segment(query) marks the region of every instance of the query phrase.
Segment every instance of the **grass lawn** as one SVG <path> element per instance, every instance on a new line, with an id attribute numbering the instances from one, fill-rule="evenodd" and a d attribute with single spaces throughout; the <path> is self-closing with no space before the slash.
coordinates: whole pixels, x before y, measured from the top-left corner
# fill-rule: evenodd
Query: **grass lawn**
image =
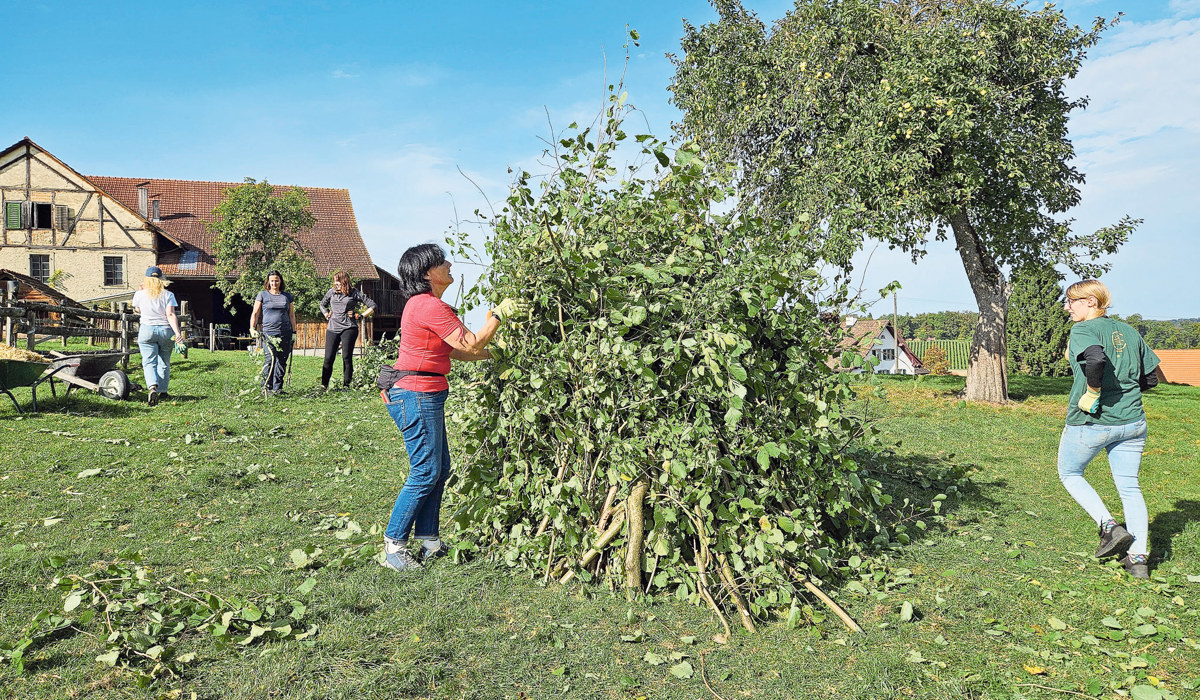
<path id="1" fill-rule="evenodd" d="M 0 687 L 21 698 L 199 697 L 662 698 L 929 698 L 1200 697 L 1200 389 L 1162 386 L 1146 397 L 1150 430 L 1141 478 L 1151 516 L 1152 580 L 1133 582 L 1117 565 L 1095 562 L 1096 529 L 1058 483 L 1054 462 L 1068 382 L 1014 377 L 1014 403 L 1000 407 L 964 405 L 955 398 L 961 378 L 883 378 L 884 398 L 864 390 L 860 409 L 876 422 L 891 450 L 871 462 L 898 502 L 911 542 L 882 553 L 873 574 L 830 591 L 866 631 L 852 636 L 816 602 L 811 627 L 766 621 L 756 636 L 740 632 L 725 646 L 711 640 L 721 630 L 707 610 L 662 598 L 629 602 L 603 588 L 562 587 L 484 562 L 438 562 L 423 572 L 397 574 L 370 559 L 406 470 L 403 443 L 375 395 L 355 392 L 316 392 L 320 359 L 297 357 L 290 394 L 265 400 L 253 389 L 257 361 L 243 354 L 197 351 L 174 365 L 170 399 L 153 410 L 140 401 L 112 402 L 87 392 L 41 401 L 42 413 L 19 417 L 10 404 L 0 404 L 0 644 L 14 644 L 39 610 L 70 619 L 24 649 L 24 672 L 0 663 Z M 184 634 L 177 642 L 181 674 L 138 689 L 136 675 L 104 663 L 105 619 L 142 619 L 113 631 L 167 637 L 148 612 L 177 610 L 203 600 L 232 614 L 228 635 Z M 935 519 L 927 508 L 953 471 L 970 470 Z M 1102 456 L 1087 474 L 1117 513 L 1119 506 Z M 84 603 L 52 584 L 56 577 L 86 594 Z M 16 393 L 28 407 L 28 389 Z"/>

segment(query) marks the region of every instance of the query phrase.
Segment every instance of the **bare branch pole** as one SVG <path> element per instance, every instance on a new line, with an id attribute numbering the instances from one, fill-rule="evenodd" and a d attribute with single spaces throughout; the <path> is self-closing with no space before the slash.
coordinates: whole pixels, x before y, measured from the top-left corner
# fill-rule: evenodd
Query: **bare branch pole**
<path id="1" fill-rule="evenodd" d="M 732 570 L 725 555 L 718 552 L 718 559 L 719 563 L 718 572 L 729 594 L 740 614 L 740 620 L 743 626 L 748 632 L 753 633 L 757 631 L 752 615 L 738 587 Z"/>
<path id="2" fill-rule="evenodd" d="M 624 522 L 625 516 L 624 511 L 619 511 L 608 529 L 597 539 L 595 543 L 583 556 L 578 563 L 577 568 L 582 568 L 586 566 L 599 555 L 604 548 L 615 538 Z M 575 577 L 575 570 L 571 570 L 566 573 L 560 581 L 561 584 L 565 584 Z"/>
<path id="3" fill-rule="evenodd" d="M 647 489 L 646 481 L 640 481 L 633 486 L 627 501 L 626 509 L 629 526 L 625 562 L 626 596 L 631 599 L 641 588 L 642 562 L 642 550 L 644 546 L 644 525 L 643 504 Z"/>

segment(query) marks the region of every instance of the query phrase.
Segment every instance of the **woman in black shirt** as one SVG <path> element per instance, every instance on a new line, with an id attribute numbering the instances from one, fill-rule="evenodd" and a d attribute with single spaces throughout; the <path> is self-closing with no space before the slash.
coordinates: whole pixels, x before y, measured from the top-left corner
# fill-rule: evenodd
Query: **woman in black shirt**
<path id="1" fill-rule="evenodd" d="M 319 305 L 320 310 L 327 320 L 326 343 L 321 379 L 322 385 L 327 389 L 331 377 L 334 359 L 340 345 L 343 361 L 343 385 L 349 387 L 351 383 L 353 368 L 353 352 L 359 333 L 357 318 L 365 318 L 373 314 L 376 308 L 375 302 L 351 286 L 350 277 L 343 269 L 334 274 L 332 288 L 326 292 Z M 367 308 L 359 315 L 357 310 L 361 305 Z"/>

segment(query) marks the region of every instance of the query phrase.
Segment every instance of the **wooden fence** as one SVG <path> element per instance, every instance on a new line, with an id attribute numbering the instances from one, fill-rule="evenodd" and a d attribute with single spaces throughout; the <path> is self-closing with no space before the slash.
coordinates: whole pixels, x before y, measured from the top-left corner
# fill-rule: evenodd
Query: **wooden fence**
<path id="1" fill-rule="evenodd" d="M 134 312 L 128 303 L 111 304 L 109 310 L 15 300 L 0 308 L 0 317 L 4 318 L 4 342 L 10 346 L 15 346 L 19 335 L 24 335 L 27 349 L 33 352 L 38 344 L 59 337 L 65 346 L 68 338 L 86 337 L 93 346 L 104 339 L 111 349 L 119 349 L 127 354 L 135 344 L 140 315 Z M 179 322 L 186 335 L 193 337 L 197 334 L 188 311 L 188 301 L 181 304 Z M 122 365 L 128 368 L 128 355 Z"/>

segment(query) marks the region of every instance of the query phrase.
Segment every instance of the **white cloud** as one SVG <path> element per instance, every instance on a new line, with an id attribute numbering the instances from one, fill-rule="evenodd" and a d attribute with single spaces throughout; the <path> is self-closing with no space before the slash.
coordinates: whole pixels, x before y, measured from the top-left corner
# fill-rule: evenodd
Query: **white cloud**
<path id="1" fill-rule="evenodd" d="M 360 75 L 349 73 L 339 68 L 333 71 L 331 75 L 335 79 L 349 79 L 358 78 Z"/>
<path id="2" fill-rule="evenodd" d="M 1169 9 L 1178 15 L 1188 15 L 1200 13 L 1200 0 L 1170 0 Z"/>

